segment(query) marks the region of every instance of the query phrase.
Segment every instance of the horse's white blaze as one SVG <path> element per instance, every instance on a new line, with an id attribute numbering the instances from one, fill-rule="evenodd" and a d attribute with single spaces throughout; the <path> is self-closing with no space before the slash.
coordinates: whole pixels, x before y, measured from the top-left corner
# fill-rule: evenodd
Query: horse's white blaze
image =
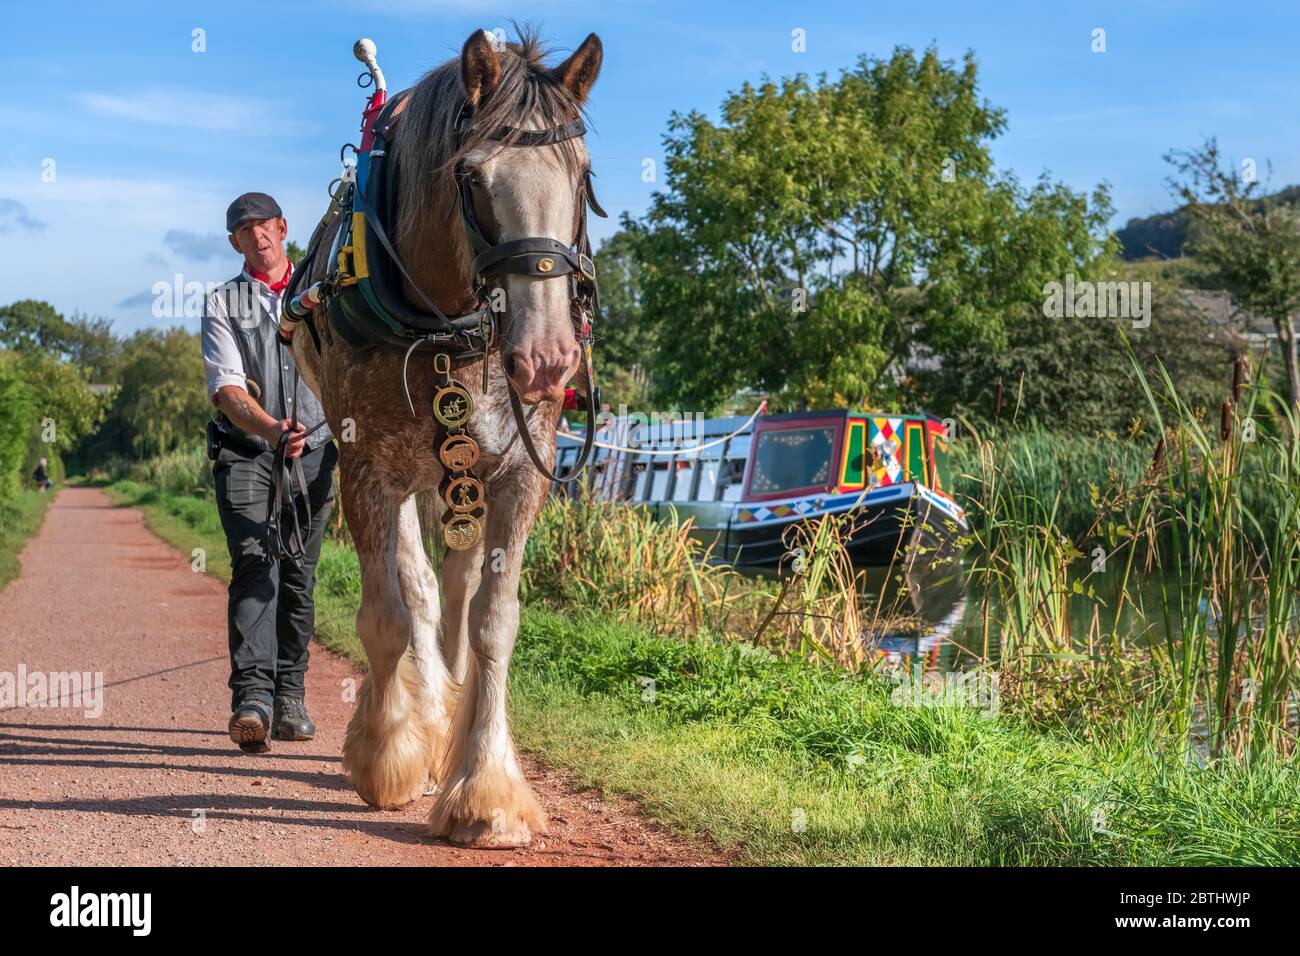
<path id="1" fill-rule="evenodd" d="M 566 246 L 573 244 L 581 179 L 567 168 L 558 145 L 539 147 L 505 147 L 492 152 L 477 150 L 467 160 L 484 182 L 481 191 L 489 200 L 497 233 L 491 238 L 498 243 L 529 237 L 551 237 Z M 565 365 L 569 376 L 574 371 L 577 344 L 571 317 L 571 286 L 567 276 L 544 279 L 508 275 L 504 281 L 507 294 L 508 320 L 505 324 L 507 349 L 528 357 L 533 365 Z M 578 170 L 585 168 L 586 152 L 580 140 L 568 144 L 579 152 Z M 540 118 L 535 117 L 522 128 L 545 128 Z"/>

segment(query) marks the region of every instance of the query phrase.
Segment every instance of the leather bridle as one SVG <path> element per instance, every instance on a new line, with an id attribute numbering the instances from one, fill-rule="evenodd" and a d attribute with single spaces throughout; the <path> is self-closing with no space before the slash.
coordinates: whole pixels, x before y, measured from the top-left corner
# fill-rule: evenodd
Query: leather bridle
<path id="1" fill-rule="evenodd" d="M 507 389 L 519 436 L 535 467 L 551 480 L 562 483 L 575 479 L 588 464 L 594 441 L 596 400 L 591 359 L 592 322 L 599 308 L 597 280 L 588 230 L 587 208 L 603 218 L 607 215 L 595 197 L 591 169 L 586 169 L 577 198 L 578 212 L 575 238 L 569 246 L 551 237 L 532 237 L 493 243 L 484 234 L 475 212 L 470 172 L 463 167 L 456 170 L 463 224 L 472 255 L 470 270 L 471 283 L 479 308 L 486 308 L 490 302 L 492 285 L 510 275 L 539 281 L 569 276 L 572 320 L 585 365 L 586 381 L 586 426 L 583 448 L 568 476 L 561 478 L 546 467 L 537 451 L 517 393 L 507 375 Z M 541 130 L 525 130 L 503 125 L 486 138 L 510 146 L 534 147 L 559 143 L 586 134 L 586 125 L 580 117 L 564 125 Z M 458 131 L 462 136 L 472 123 L 472 115 L 467 109 L 458 123 Z"/>

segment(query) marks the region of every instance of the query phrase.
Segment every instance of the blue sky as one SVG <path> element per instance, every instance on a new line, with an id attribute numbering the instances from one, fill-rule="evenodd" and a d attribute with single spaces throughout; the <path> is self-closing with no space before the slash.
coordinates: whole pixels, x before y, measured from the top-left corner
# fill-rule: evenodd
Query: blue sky
<path id="1" fill-rule="evenodd" d="M 545 13 L 542 33 L 564 52 L 595 30 L 605 43 L 605 66 L 589 104 L 595 128 L 587 139 L 610 222 L 594 221 L 596 239 L 608 234 L 621 211 L 643 212 L 657 184 L 642 182 L 642 161 L 662 157 L 661 140 L 670 112 L 696 110 L 715 116 L 724 96 L 747 80 L 840 71 L 863 53 L 885 56 L 897 45 L 936 46 L 946 59 L 976 52 L 984 97 L 1008 111 L 1009 129 L 992 147 L 997 164 L 1029 182 L 1045 170 L 1078 191 L 1109 182 L 1117 211 L 1114 224 L 1170 207 L 1163 154 L 1215 134 L 1228 157 L 1272 161 L 1275 186 L 1300 182 L 1300 72 L 1295 68 L 1300 5 L 1279 3 L 1103 2 L 634 2 L 556 0 L 542 5 L 458 0 L 327 0 L 317 3 L 21 3 L 7 6 L 0 51 L 7 78 L 0 105 L 0 304 L 27 297 L 47 299 L 60 310 L 112 317 L 119 333 L 165 323 L 197 328 L 197 318 L 155 319 L 149 289 L 158 281 L 221 281 L 238 271 L 238 259 L 224 243 L 224 208 L 235 195 L 254 188 L 276 195 L 286 212 L 292 237 L 303 242 L 325 206 L 325 186 L 338 170 L 338 148 L 355 137 L 364 95 L 353 83 L 361 67 L 351 56 L 351 41 L 362 35 L 375 39 L 391 89 L 400 89 L 457 51 L 471 31 Z M 1091 52 L 1093 29 L 1106 30 L 1106 53 Z M 194 28 L 206 31 L 206 53 L 191 52 Z M 806 31 L 806 52 L 791 51 L 791 31 Z"/>

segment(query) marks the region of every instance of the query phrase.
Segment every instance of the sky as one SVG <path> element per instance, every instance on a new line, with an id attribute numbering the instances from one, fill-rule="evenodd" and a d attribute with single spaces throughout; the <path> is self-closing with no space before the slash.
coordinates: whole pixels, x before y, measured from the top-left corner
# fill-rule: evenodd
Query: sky
<path id="1" fill-rule="evenodd" d="M 615 229 L 620 213 L 643 214 L 660 182 L 644 182 L 645 159 L 662 165 L 662 139 L 672 112 L 698 111 L 716 119 L 724 97 L 744 83 L 802 73 L 836 75 L 864 54 L 886 58 L 896 46 L 934 47 L 948 60 L 973 50 L 980 66 L 980 95 L 1007 112 L 1008 128 L 991 146 L 997 167 L 1029 183 L 1045 172 L 1080 192 L 1108 182 L 1116 212 L 1113 226 L 1172 207 L 1163 155 L 1214 135 L 1231 161 L 1254 160 L 1263 179 L 1270 160 L 1274 187 L 1300 182 L 1300 71 L 1295 66 L 1300 3 L 1128 2 L 867 2 L 555 0 L 539 5 L 477 0 L 323 0 L 315 3 L 169 2 L 66 3 L 7 0 L 0 49 L 6 80 L 0 105 L 0 303 L 43 298 L 63 313 L 109 317 L 120 335 L 150 326 L 199 326 L 175 299 L 159 318 L 154 283 L 223 282 L 240 268 L 224 232 L 224 207 L 244 190 L 266 191 L 278 199 L 289 221 L 289 236 L 303 244 L 326 205 L 326 186 L 339 170 L 339 146 L 355 140 L 365 94 L 354 83 L 362 67 L 351 55 L 354 39 L 373 38 L 391 90 L 402 89 L 458 51 L 473 29 L 509 29 L 512 17 L 537 22 L 561 59 L 594 30 L 604 42 L 604 66 L 589 103 L 592 125 L 586 141 L 609 220 L 591 220 L 597 242 Z"/>

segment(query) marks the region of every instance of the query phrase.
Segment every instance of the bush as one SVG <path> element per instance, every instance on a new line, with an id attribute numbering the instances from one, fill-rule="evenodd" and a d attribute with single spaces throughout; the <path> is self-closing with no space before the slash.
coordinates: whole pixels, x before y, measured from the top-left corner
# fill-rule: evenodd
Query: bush
<path id="1" fill-rule="evenodd" d="M 14 502 L 23 485 L 28 429 L 34 414 L 31 391 L 18 373 L 17 363 L 10 353 L 0 352 L 0 506 L 7 506 Z"/>

